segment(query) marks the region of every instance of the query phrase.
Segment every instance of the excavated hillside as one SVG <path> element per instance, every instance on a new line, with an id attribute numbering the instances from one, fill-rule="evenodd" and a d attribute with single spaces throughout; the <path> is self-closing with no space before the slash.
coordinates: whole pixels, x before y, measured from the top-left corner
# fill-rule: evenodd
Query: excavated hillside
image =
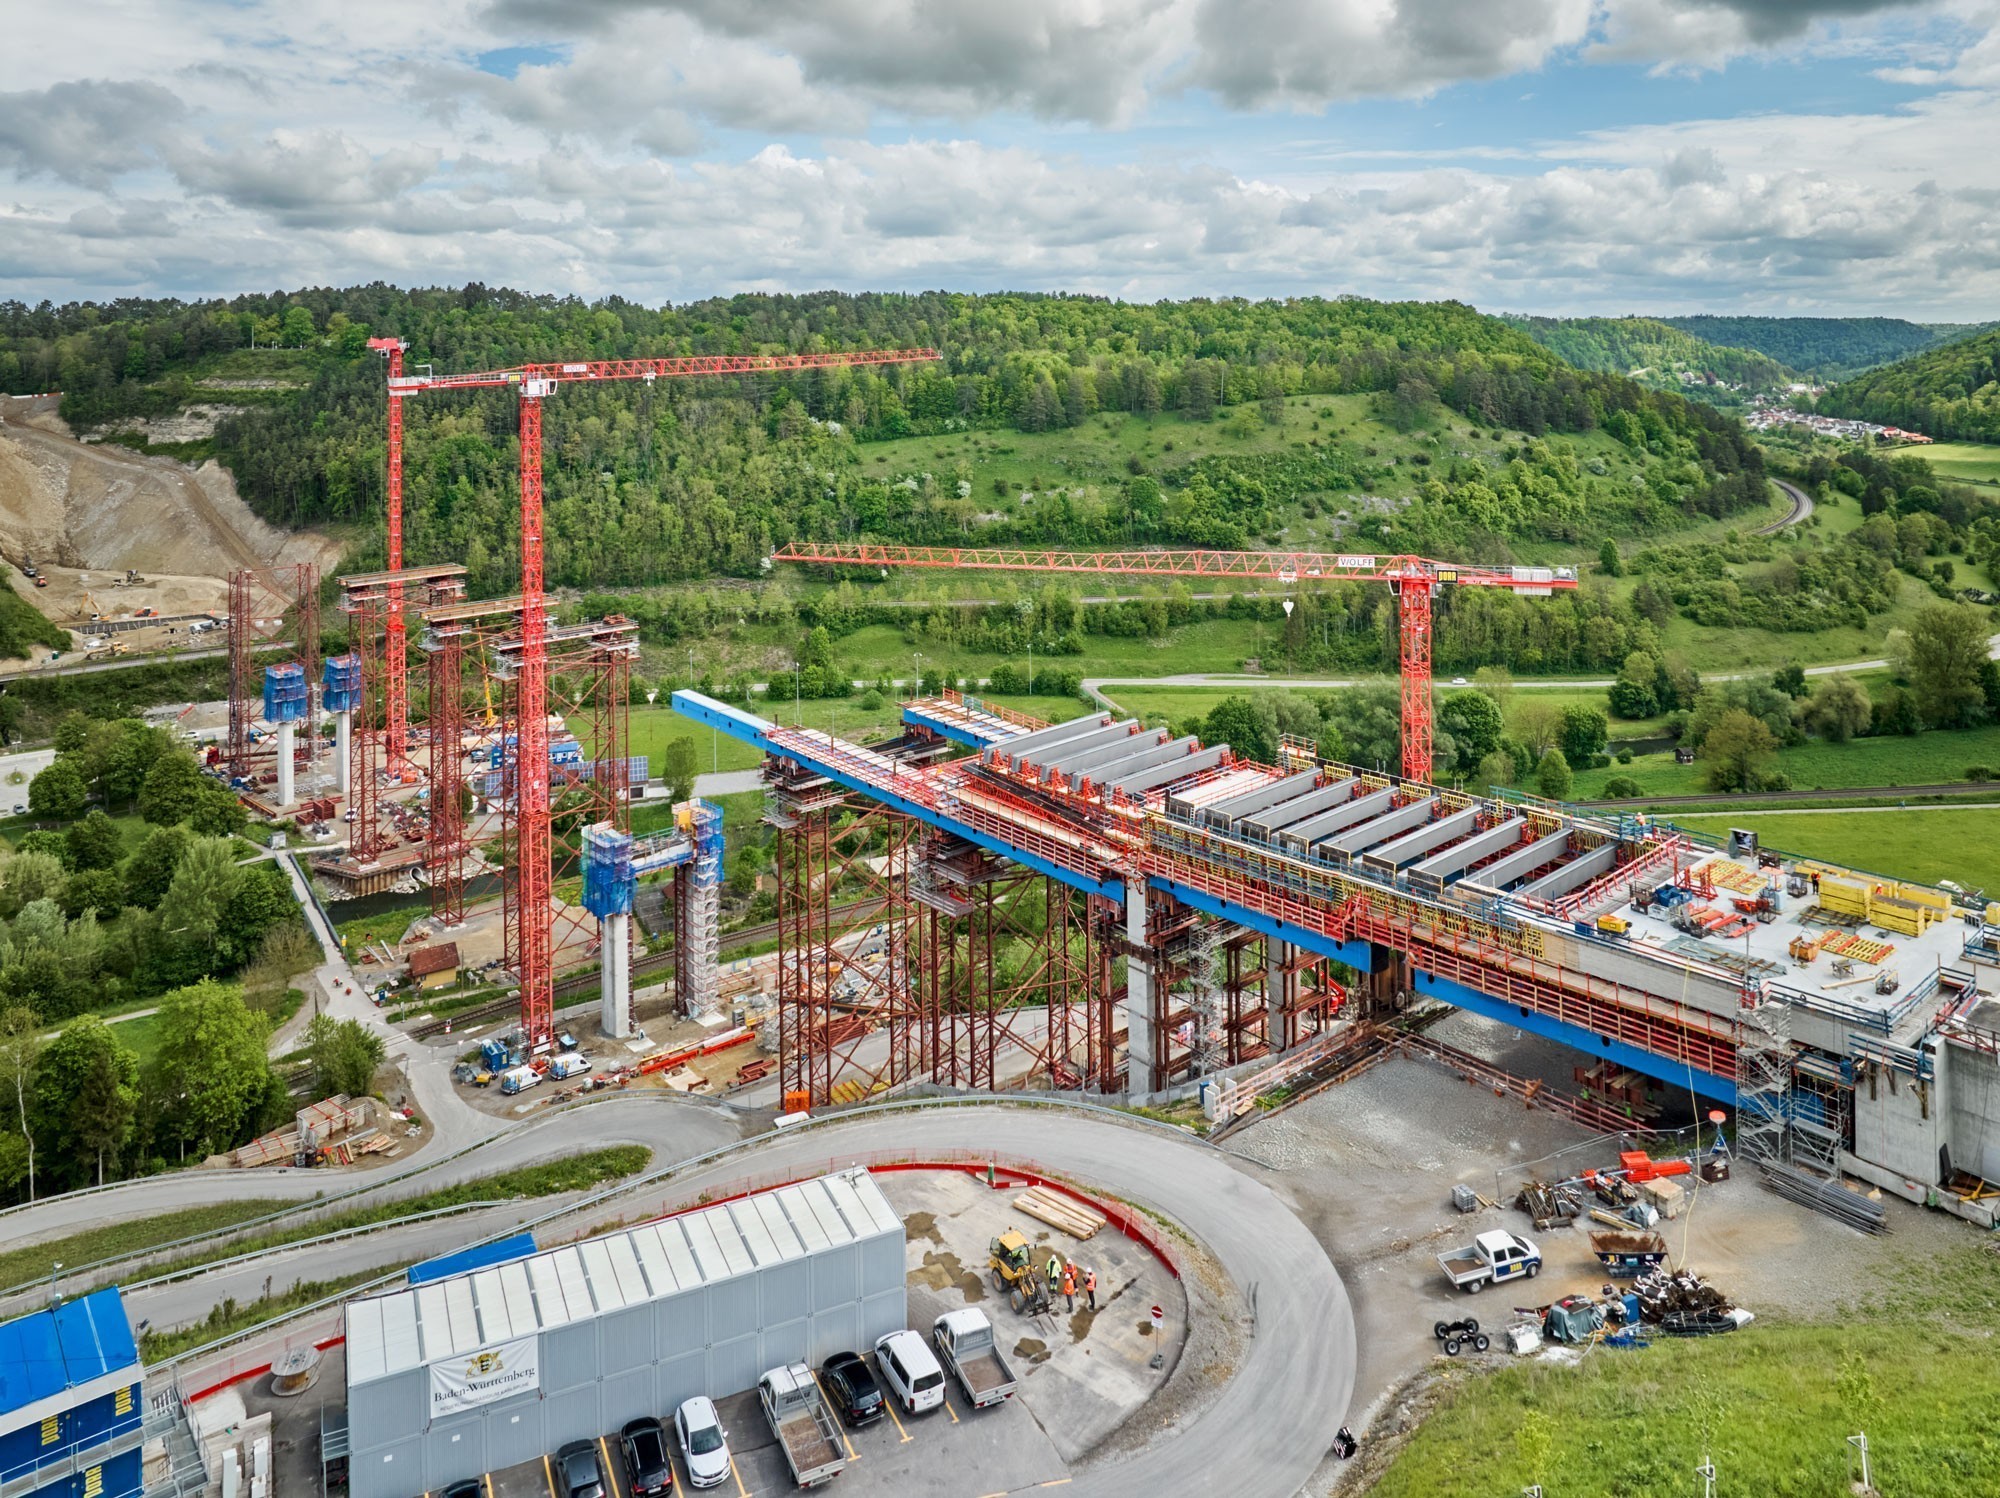
<path id="1" fill-rule="evenodd" d="M 314 561 L 326 572 L 338 564 L 340 545 L 319 532 L 282 532 L 258 519 L 238 497 L 230 474 L 213 460 L 195 468 L 169 458 L 146 456 L 115 445 L 79 443 L 57 414 L 55 397 L 0 397 L 0 553 L 17 566 L 28 556 L 50 578 L 50 587 L 40 590 L 11 568 L 11 583 L 58 623 L 88 617 L 96 590 L 134 570 L 147 578 L 146 584 L 120 590 L 116 606 L 122 611 L 151 606 L 167 612 L 223 610 L 226 575 L 237 569 L 277 562 Z"/>

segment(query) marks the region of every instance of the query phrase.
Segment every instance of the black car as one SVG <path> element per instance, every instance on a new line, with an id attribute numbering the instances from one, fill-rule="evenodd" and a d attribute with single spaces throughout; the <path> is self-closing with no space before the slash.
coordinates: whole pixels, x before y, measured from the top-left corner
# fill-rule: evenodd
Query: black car
<path id="1" fill-rule="evenodd" d="M 484 1491 L 479 1479 L 466 1479 L 454 1483 L 442 1490 L 438 1498 L 484 1498 Z"/>
<path id="2" fill-rule="evenodd" d="M 631 1491 L 635 1495 L 669 1494 L 673 1486 L 673 1473 L 665 1429 L 661 1421 L 648 1417 L 633 1420 L 623 1427 L 620 1434 L 620 1445 Z"/>
<path id="3" fill-rule="evenodd" d="M 886 1411 L 882 1391 L 864 1359 L 853 1352 L 843 1352 L 833 1356 L 822 1365 L 821 1373 L 827 1397 L 847 1425 L 858 1428 L 879 1420 Z"/>
<path id="4" fill-rule="evenodd" d="M 606 1486 L 596 1443 L 588 1440 L 577 1440 L 564 1444 L 556 1454 L 555 1465 L 560 1498 L 606 1498 Z"/>

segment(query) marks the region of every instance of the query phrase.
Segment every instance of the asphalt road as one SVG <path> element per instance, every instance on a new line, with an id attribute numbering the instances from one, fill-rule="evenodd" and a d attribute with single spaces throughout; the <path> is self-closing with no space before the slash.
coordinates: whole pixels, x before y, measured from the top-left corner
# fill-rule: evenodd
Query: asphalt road
<path id="1" fill-rule="evenodd" d="M 1773 478 L 1771 482 L 1784 493 L 1791 503 L 1791 509 L 1787 515 L 1755 529 L 1754 534 L 1772 534 L 1802 522 L 1814 512 L 1814 503 L 1808 494 L 1797 486 L 1785 480 Z"/>
<path id="2" fill-rule="evenodd" d="M 1080 1472 L 1067 1488 L 1092 1498 L 1148 1498 L 1182 1489 L 1194 1473 L 1221 1492 L 1294 1494 L 1312 1477 L 1348 1409 L 1355 1385 L 1356 1341 L 1352 1306 L 1338 1274 L 1315 1237 L 1274 1193 L 1221 1153 L 1166 1131 L 1042 1108 L 995 1105 L 866 1115 L 763 1138 L 753 1147 L 672 1181 L 675 1201 L 751 1177 L 817 1174 L 872 1153 L 928 1148 L 982 1152 L 1050 1166 L 1178 1221 L 1216 1257 L 1225 1272 L 1261 1306 L 1245 1357 L 1217 1398 L 1189 1422 L 1135 1456 Z M 297 1279 L 322 1280 L 465 1243 L 475 1234 L 475 1223 L 462 1218 L 316 1249 L 279 1251 L 246 1268 L 128 1296 L 131 1314 L 166 1326 L 201 1314 L 223 1294 L 254 1300 L 268 1274 L 277 1290 Z M 650 1134 L 666 1149 L 684 1149 L 693 1137 L 683 1112 L 713 1111 L 628 1095 L 558 1114 L 478 1151 L 477 1170 L 497 1168 L 503 1151 L 532 1133 L 538 1149 L 588 1147 L 636 1133 Z M 606 1217 L 630 1215 L 633 1202 L 601 1209 Z M 505 1216 L 493 1213 L 487 1232 L 505 1225 Z"/>

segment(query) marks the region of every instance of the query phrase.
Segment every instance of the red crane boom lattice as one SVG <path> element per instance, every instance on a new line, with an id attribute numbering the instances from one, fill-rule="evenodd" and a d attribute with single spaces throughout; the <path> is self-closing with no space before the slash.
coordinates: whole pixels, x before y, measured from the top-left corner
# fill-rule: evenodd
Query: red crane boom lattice
<path id="1" fill-rule="evenodd" d="M 1578 586 L 1574 568 L 1506 567 L 1444 563 L 1417 556 L 1291 551 L 1262 552 L 1187 550 L 1096 552 L 960 547 L 913 547 L 864 542 L 795 542 L 775 552 L 772 561 L 862 566 L 1251 579 L 1290 586 L 1302 580 L 1383 582 L 1398 598 L 1403 774 L 1407 779 L 1430 780 L 1432 772 L 1433 724 L 1431 680 L 1433 595 L 1443 585 L 1494 587 L 1535 597 Z"/>

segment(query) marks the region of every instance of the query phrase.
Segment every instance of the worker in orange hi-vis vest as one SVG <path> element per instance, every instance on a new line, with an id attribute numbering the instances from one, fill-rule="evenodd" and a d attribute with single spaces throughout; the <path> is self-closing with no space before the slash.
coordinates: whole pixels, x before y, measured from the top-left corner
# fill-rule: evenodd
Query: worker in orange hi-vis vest
<path id="1" fill-rule="evenodd" d="M 1068 1309 L 1073 1312 L 1076 1289 L 1076 1271 L 1074 1265 L 1065 1265 L 1062 1276 L 1062 1291 L 1066 1298 Z"/>
<path id="2" fill-rule="evenodd" d="M 1096 1311 L 1097 1272 L 1093 1267 L 1086 1269 L 1084 1276 L 1084 1288 L 1087 1298 L 1088 1309 Z"/>

